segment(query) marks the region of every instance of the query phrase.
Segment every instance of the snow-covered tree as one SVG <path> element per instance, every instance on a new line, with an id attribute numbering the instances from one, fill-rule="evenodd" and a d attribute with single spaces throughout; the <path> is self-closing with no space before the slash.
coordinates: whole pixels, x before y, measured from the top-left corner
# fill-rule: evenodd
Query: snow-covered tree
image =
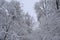
<path id="1" fill-rule="evenodd" d="M 59 36 L 60 38 L 59 34 L 60 34 L 59 30 L 60 32 L 60 24 L 59 26 L 60 22 L 59 19 L 60 21 L 60 17 L 59 14 L 60 14 L 59 10 L 60 12 L 59 5 L 60 1 L 59 3 L 60 0 L 41 0 L 41 1 L 36 3 L 35 6 L 35 8 L 37 15 L 38 22 L 40 23 L 39 28 L 41 29 L 38 29 L 38 31 L 36 33 L 41 36 L 42 39 L 40 40 L 56 40 L 54 39 L 59 40 L 60 39 Z"/>
<path id="2" fill-rule="evenodd" d="M 22 9 L 21 10 L 21 5 L 19 4 L 22 4 L 17 1 L 13 0 L 11 2 L 3 1 L 5 0 L 0 0 L 1 4 L 0 2 L 1 6 L 0 4 L 0 40 L 28 40 L 30 38 L 24 37 L 31 33 L 32 29 L 32 24 L 33 26 L 32 21 L 32 17 L 30 15 L 26 14 L 24 16 L 24 13 Z M 2 6 L 2 4 L 3 4 L 3 5 Z"/>
<path id="3" fill-rule="evenodd" d="M 55 12 L 57 8 L 56 7 L 56 0 L 42 0 L 38 2 L 36 2 L 35 7 L 36 12 L 38 16 L 37 15 L 38 19 L 38 21 L 40 17 L 48 14 L 52 14 L 52 12 Z"/>

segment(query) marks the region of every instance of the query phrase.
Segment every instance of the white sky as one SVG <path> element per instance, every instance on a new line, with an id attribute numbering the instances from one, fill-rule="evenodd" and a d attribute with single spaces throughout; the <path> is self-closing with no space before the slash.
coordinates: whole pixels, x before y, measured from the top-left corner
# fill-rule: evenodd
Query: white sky
<path id="1" fill-rule="evenodd" d="M 19 3 L 22 3 L 23 7 L 21 8 L 25 11 L 23 12 L 30 12 L 28 13 L 36 19 L 36 16 L 34 8 L 34 4 L 40 0 L 17 0 L 21 2 Z M 8 1 L 10 0 L 6 0 Z"/>

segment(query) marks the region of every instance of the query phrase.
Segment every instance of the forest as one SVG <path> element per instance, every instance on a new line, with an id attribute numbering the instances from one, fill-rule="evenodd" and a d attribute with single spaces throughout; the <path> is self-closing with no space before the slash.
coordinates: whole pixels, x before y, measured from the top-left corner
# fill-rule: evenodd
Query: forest
<path id="1" fill-rule="evenodd" d="M 24 12 L 24 8 L 23 10 L 20 2 L 16 0 L 12 0 L 9 2 L 5 0 L 0 0 L 0 40 L 60 40 L 60 0 L 40 0 L 34 4 L 34 9 L 36 13 L 37 17 L 36 21 L 37 19 L 37 23 L 35 20 L 29 13 L 30 12 Z"/>

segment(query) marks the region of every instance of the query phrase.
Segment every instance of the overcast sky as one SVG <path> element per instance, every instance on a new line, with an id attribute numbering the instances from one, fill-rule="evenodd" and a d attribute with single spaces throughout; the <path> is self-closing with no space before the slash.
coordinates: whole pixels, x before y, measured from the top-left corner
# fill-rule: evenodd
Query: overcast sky
<path id="1" fill-rule="evenodd" d="M 20 1 L 22 3 L 23 7 L 21 8 L 26 12 L 30 12 L 28 13 L 36 19 L 36 16 L 34 8 L 34 4 L 40 0 L 17 0 Z M 10 0 L 6 0 L 8 1 Z"/>

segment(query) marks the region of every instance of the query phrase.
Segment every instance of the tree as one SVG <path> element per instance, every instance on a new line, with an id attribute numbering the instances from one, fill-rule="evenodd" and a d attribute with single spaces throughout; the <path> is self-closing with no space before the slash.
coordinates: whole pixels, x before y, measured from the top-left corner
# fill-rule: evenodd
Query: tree
<path id="1" fill-rule="evenodd" d="M 40 17 L 48 14 L 52 14 L 52 12 L 55 12 L 57 8 L 56 5 L 56 0 L 41 0 L 40 2 L 36 2 L 35 7 L 36 12 L 38 16 L 38 21 Z"/>
<path id="2" fill-rule="evenodd" d="M 30 40 L 28 37 L 29 34 L 31 34 L 32 28 L 33 23 L 31 22 L 33 21 L 32 18 L 28 13 L 24 15 L 24 14 L 23 10 L 22 10 L 19 2 L 14 0 L 13 0 L 10 2 L 4 1 L 2 2 L 2 0 L 0 0 L 3 4 L 3 2 L 4 2 L 3 6 L 0 2 L 1 5 L 0 10 L 0 40 Z"/>
<path id="3" fill-rule="evenodd" d="M 56 37 L 56 40 L 60 38 L 58 38 L 60 33 L 59 30 L 60 32 L 59 28 L 60 29 L 59 23 L 60 25 L 60 22 L 57 20 L 60 20 L 60 17 L 59 19 L 60 16 L 58 16 L 60 14 L 59 10 L 60 12 L 59 8 L 59 4 L 58 0 L 41 0 L 41 1 L 36 3 L 35 5 L 35 9 L 37 13 L 38 18 L 37 16 L 38 19 L 39 24 L 40 22 L 39 28 L 41 29 L 37 31 L 39 32 L 35 32 L 40 34 L 37 35 L 41 34 L 39 35 L 41 36 L 43 40 L 54 40 Z M 42 9 L 41 6 L 40 5 L 42 5 Z M 41 12 L 41 10 L 42 10 L 42 11 Z M 49 36 L 48 37 L 48 35 L 49 35 Z"/>

